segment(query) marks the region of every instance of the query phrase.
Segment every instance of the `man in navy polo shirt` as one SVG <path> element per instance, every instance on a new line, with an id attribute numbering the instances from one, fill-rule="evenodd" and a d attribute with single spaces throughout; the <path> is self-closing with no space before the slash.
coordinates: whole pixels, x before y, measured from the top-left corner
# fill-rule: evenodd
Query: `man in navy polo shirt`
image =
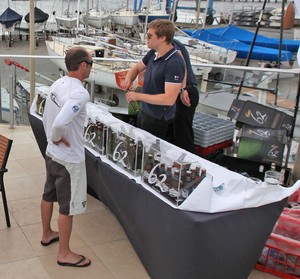
<path id="1" fill-rule="evenodd" d="M 184 81 L 185 77 L 185 63 L 181 55 L 172 44 L 175 31 L 173 21 L 159 19 L 150 22 L 148 26 L 147 39 L 147 46 L 151 49 L 127 74 L 124 85 L 124 90 L 128 90 L 140 72 L 145 70 L 143 87 L 141 93 L 130 91 L 126 95 L 127 102 L 137 101 L 141 101 L 141 106 L 137 121 L 137 126 L 147 131 L 160 138 L 172 143 L 174 142 L 173 129 L 173 121 L 175 116 L 176 108 L 175 102 L 181 89 L 185 87 Z"/>

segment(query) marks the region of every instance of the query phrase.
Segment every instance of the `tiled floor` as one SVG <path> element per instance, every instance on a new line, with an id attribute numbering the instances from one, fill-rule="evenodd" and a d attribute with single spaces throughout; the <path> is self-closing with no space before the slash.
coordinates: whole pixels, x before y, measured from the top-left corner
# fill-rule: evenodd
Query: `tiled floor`
<path id="1" fill-rule="evenodd" d="M 11 220 L 12 227 L 7 229 L 2 203 L 0 199 L 0 275 L 1 279 L 22 278 L 73 278 L 129 279 L 143 279 L 150 278 L 131 245 L 125 233 L 117 220 L 107 207 L 97 200 L 89 196 L 88 201 L 88 209 L 85 214 L 74 217 L 74 226 L 71 241 L 71 246 L 75 252 L 88 256 L 92 261 L 92 266 L 83 269 L 57 266 L 56 261 L 57 243 L 47 247 L 40 246 L 41 234 L 40 200 L 43 189 L 45 174 L 44 162 L 30 127 L 26 126 L 17 126 L 11 130 L 9 125 L 0 124 L 0 133 L 14 140 L 8 163 L 8 172 L 5 176 L 5 184 Z M 279 278 L 271 275 L 254 270 L 248 279 L 272 279 Z M 56 227 L 57 209 L 54 215 L 54 227 Z M 223 279 L 230 279 L 225 274 Z M 165 278 L 162 273 L 161 278 Z"/>

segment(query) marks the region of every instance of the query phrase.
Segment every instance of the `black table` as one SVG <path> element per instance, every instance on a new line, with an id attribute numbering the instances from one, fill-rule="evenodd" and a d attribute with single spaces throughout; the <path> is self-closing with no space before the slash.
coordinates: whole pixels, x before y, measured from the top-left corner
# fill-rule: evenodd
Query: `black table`
<path id="1" fill-rule="evenodd" d="M 138 184 L 99 159 L 86 150 L 86 162 L 89 193 L 96 197 L 109 207 L 118 219 L 151 278 L 168 279 L 217 279 L 221 278 L 240 279 L 246 279 L 254 267 L 264 245 L 285 204 L 286 200 L 255 208 L 213 214 L 192 212 L 174 209 Z M 29 118 L 34 133 L 43 155 L 46 146 L 45 137 L 41 121 L 30 114 Z"/>

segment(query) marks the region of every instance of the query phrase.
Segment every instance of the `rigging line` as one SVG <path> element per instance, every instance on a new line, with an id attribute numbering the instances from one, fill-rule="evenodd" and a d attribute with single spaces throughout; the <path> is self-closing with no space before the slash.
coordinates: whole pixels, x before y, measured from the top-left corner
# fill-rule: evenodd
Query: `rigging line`
<path id="1" fill-rule="evenodd" d="M 256 39 L 260 26 L 260 25 L 265 8 L 267 0 L 264 0 L 263 6 L 261 10 L 259 18 L 257 22 L 257 25 L 250 48 L 249 53 L 248 53 L 246 61 L 245 66 L 248 66 L 251 58 L 252 54 Z M 246 73 L 244 72 L 243 71 L 243 76 L 239 87 L 236 99 L 238 99 L 240 95 L 243 85 Z"/>
<path id="2" fill-rule="evenodd" d="M 269 92 L 273 94 L 276 94 L 276 89 L 266 88 L 256 86 L 244 85 L 243 87 L 252 89 L 256 90 Z M 210 79 L 202 79 L 205 81 L 219 84 L 230 85 L 234 87 L 240 86 L 239 85 L 238 83 L 222 81 L 218 81 Z"/>
<path id="3" fill-rule="evenodd" d="M 283 36 L 284 18 L 284 9 L 286 0 L 282 0 L 281 20 L 280 33 L 280 38 L 278 60 L 278 68 L 282 67 L 281 66 L 281 60 L 282 46 Z M 277 105 L 278 94 L 279 78 L 280 77 L 279 73 L 277 73 L 276 86 L 275 105 Z"/>
<path id="4" fill-rule="evenodd" d="M 296 122 L 297 117 L 299 108 L 300 89 L 300 74 L 298 77 L 298 85 L 296 98 L 295 103 L 293 119 L 293 123 L 291 131 L 290 136 L 288 139 L 287 146 L 287 153 L 284 168 L 286 169 L 288 166 L 288 160 L 291 149 L 292 141 L 294 133 Z"/>

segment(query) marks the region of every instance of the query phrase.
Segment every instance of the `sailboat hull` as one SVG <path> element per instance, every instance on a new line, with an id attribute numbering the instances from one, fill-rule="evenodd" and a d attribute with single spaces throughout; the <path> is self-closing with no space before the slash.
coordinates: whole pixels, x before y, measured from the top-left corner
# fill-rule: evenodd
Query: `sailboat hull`
<path id="1" fill-rule="evenodd" d="M 166 19 L 166 20 L 170 18 L 170 15 L 168 14 L 160 14 L 162 15 L 158 14 L 157 15 L 155 14 L 151 15 L 148 15 L 148 20 L 147 21 L 148 23 L 154 20 L 159 19 Z M 139 20 L 144 23 L 145 21 L 146 23 L 146 20 L 147 16 L 145 15 L 139 15 Z"/>
<path id="2" fill-rule="evenodd" d="M 231 64 L 236 58 L 237 52 L 235 51 L 229 50 L 216 45 L 210 44 L 206 42 L 186 36 L 175 35 L 175 39 L 176 39 L 186 46 L 187 49 L 190 55 L 211 61 L 214 63 L 223 64 Z"/>
<path id="3" fill-rule="evenodd" d="M 74 29 L 76 27 L 77 21 L 77 16 L 71 17 L 66 16 L 62 15 L 63 16 L 56 16 L 55 19 L 58 26 L 69 29 Z"/>
<path id="4" fill-rule="evenodd" d="M 10 107 L 10 96 L 9 92 L 5 89 L 4 88 L 0 88 L 1 92 L 1 106 L 2 122 L 9 123 L 10 121 L 11 116 Z M 14 98 L 13 100 L 13 115 L 14 123 L 16 123 L 16 119 L 19 112 L 19 107 Z"/>
<path id="5" fill-rule="evenodd" d="M 83 21 L 87 23 L 88 25 L 99 29 L 107 25 L 108 22 L 110 17 L 108 16 L 110 15 L 102 14 L 88 14 L 90 15 L 86 15 L 83 17 Z"/>
<path id="6" fill-rule="evenodd" d="M 124 71 L 127 72 L 132 65 L 129 63 L 125 64 L 120 62 L 100 61 L 94 63 L 90 76 L 86 81 L 90 82 L 95 81 L 95 84 L 112 88 L 118 89 L 122 89 L 122 82 L 120 82 L 120 78 L 124 79 Z M 53 41 L 46 41 L 46 45 L 49 56 L 57 56 L 62 58 L 54 58 L 50 60 L 66 73 L 67 71 L 63 57 L 66 51 L 75 45 L 72 43 L 64 43 L 58 39 L 53 38 Z M 97 55 L 100 51 L 104 53 L 105 49 L 96 46 L 75 44 L 77 46 L 81 46 L 87 49 L 91 53 L 93 57 L 98 57 Z M 62 38 L 66 40 L 68 38 Z"/>
<path id="7" fill-rule="evenodd" d="M 131 10 L 119 10 L 112 13 L 111 16 L 112 23 L 116 25 L 120 25 L 124 26 L 131 27 L 138 24 L 139 22 L 139 15 L 133 11 Z"/>

